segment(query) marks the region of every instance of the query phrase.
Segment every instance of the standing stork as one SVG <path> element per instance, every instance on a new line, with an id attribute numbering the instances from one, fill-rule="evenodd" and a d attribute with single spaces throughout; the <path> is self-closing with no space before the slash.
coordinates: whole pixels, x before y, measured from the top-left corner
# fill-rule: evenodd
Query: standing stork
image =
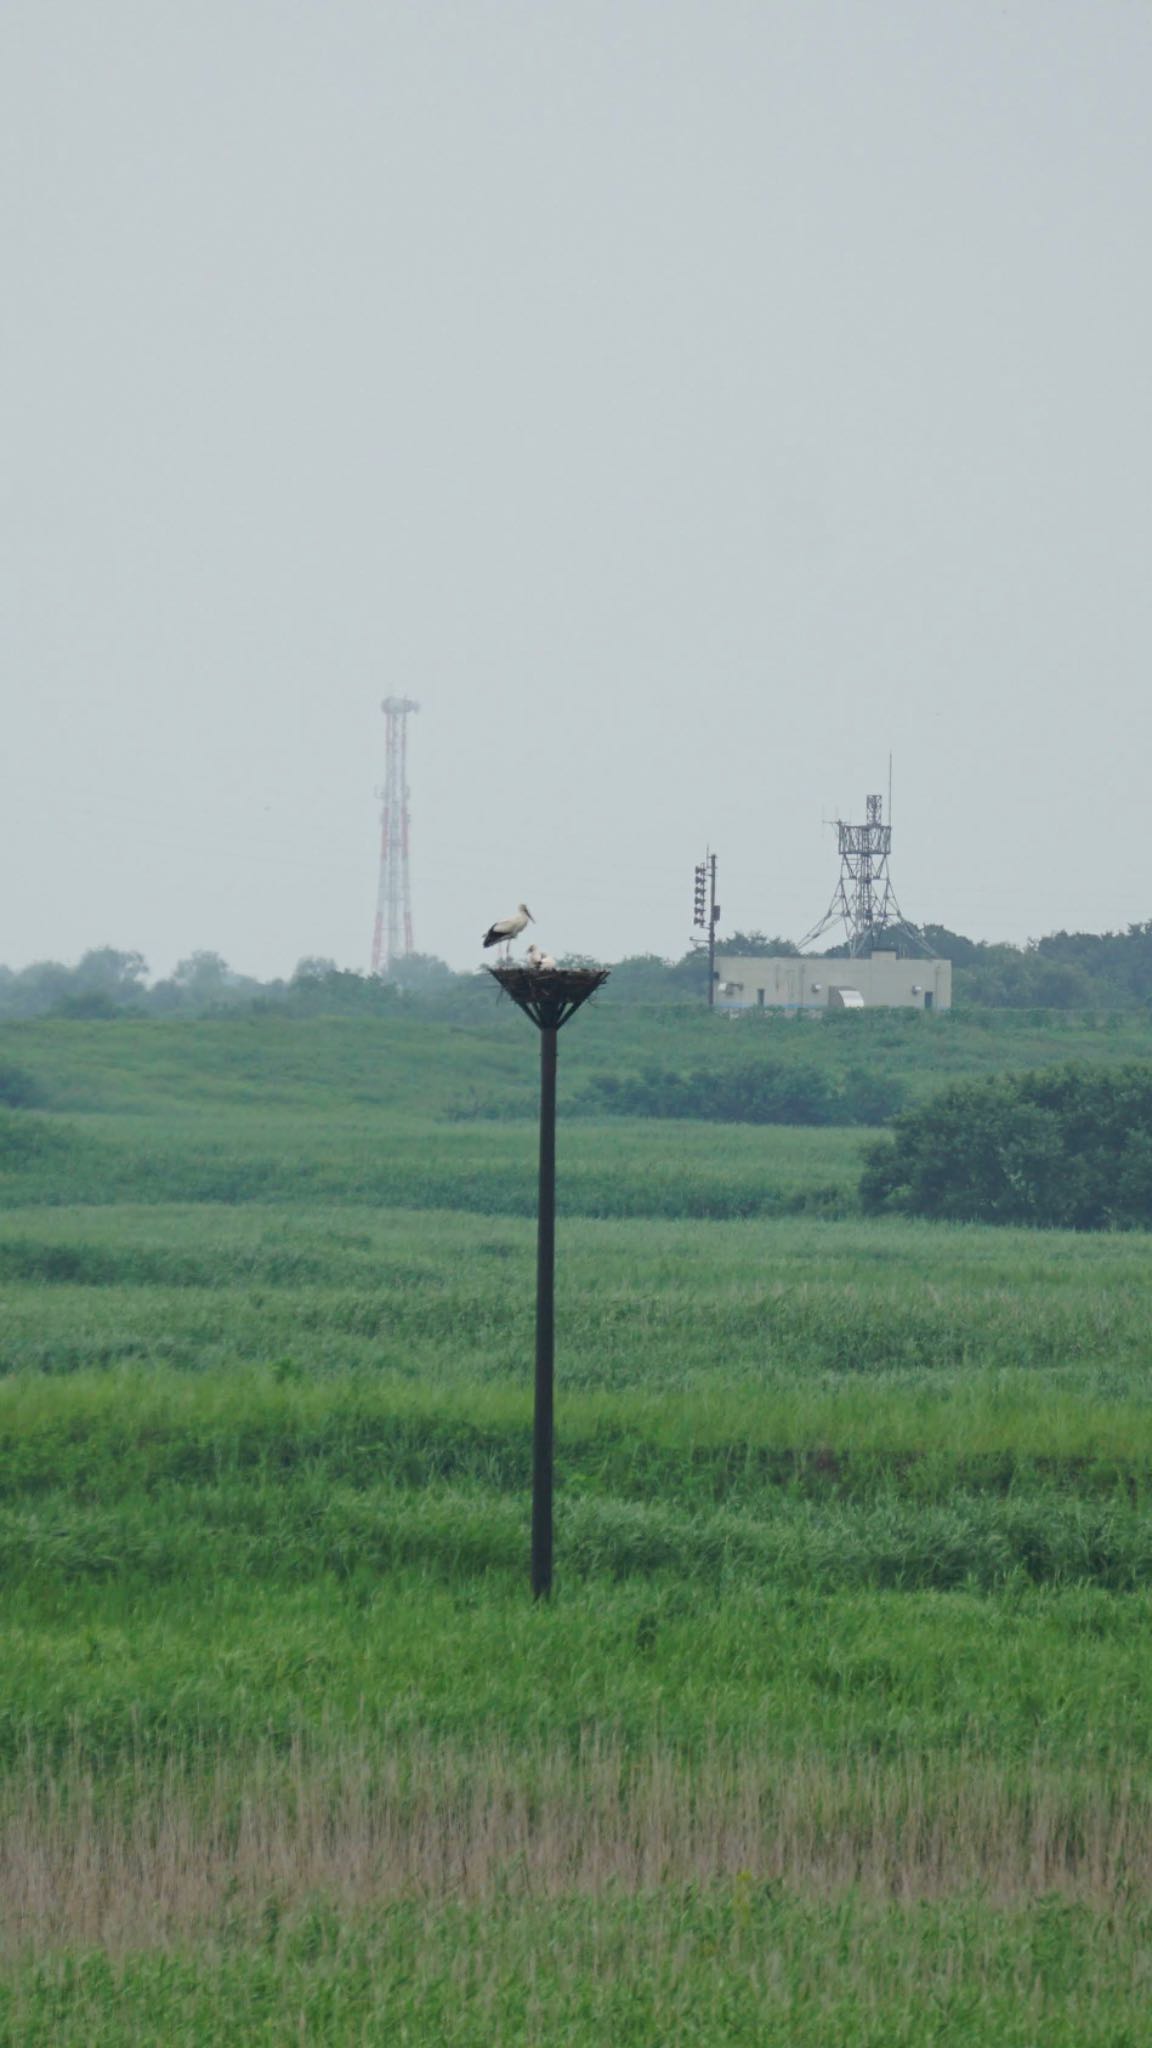
<path id="1" fill-rule="evenodd" d="M 509 960 L 512 941 L 523 931 L 527 923 L 535 921 L 524 903 L 520 903 L 514 915 L 494 922 L 483 936 L 483 945 L 485 949 L 495 945 L 503 945 L 505 952 L 505 961 Z"/>

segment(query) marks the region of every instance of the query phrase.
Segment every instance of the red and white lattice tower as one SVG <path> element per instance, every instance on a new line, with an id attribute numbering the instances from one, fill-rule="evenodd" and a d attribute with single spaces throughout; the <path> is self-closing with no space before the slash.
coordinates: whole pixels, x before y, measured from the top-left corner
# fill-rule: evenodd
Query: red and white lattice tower
<path id="1" fill-rule="evenodd" d="M 406 731 L 408 715 L 420 709 L 414 700 L 390 697 L 381 702 L 386 724 L 385 780 L 381 790 L 381 845 L 377 904 L 372 947 L 371 969 L 374 974 L 387 974 L 398 959 L 414 951 L 409 859 L 410 849 L 410 823 Z"/>

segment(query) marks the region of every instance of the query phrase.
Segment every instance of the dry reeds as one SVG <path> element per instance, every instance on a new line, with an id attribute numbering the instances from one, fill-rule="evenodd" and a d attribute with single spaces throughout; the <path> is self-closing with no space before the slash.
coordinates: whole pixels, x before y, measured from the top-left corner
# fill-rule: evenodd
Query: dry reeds
<path id="1" fill-rule="evenodd" d="M 788 1760 L 718 1744 L 692 1760 L 656 1743 L 637 1755 L 613 1740 L 590 1739 L 578 1750 L 408 1745 L 393 1755 L 349 1744 L 323 1754 L 258 1753 L 242 1768 L 235 1760 L 186 1756 L 126 1773 L 109 1785 L 79 1750 L 49 1769 L 30 1756 L 0 1792 L 0 1878 L 4 1942 L 9 1951 L 96 1944 L 114 1951 L 180 1941 L 220 1924 L 221 1914 L 256 1915 L 271 1896 L 285 1914 L 322 1894 L 343 1912 L 359 1912 L 402 1897 L 438 1900 L 642 1893 L 660 1886 L 743 1878 L 821 1897 L 846 1892 L 907 1903 L 977 1889 L 1004 1906 L 1057 1893 L 1101 1909 L 1152 1884 L 1152 1787 L 1126 1770 L 1056 1768 L 1040 1759 L 1005 1766 L 972 1758 L 839 1761 L 816 1755 Z"/>

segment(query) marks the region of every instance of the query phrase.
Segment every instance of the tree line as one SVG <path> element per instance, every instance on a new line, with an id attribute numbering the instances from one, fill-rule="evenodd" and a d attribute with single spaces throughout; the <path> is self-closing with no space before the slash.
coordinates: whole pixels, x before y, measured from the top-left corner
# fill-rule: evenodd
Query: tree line
<path id="1" fill-rule="evenodd" d="M 436 956 L 417 954 L 401 960 L 387 978 L 340 968 L 334 960 L 312 957 L 301 960 L 291 976 L 263 981 L 232 968 L 217 952 L 196 951 L 180 962 L 169 976 L 152 979 L 142 953 L 105 946 L 88 951 L 73 966 L 46 960 L 18 970 L 0 966 L 0 1018 L 44 1016 L 98 1018 L 122 1015 L 203 1015 L 236 1008 L 279 1009 L 294 1012 L 376 1010 L 401 1000 L 457 1006 L 488 991 L 487 979 L 475 972 L 457 973 Z M 996 1009 L 1137 1010 L 1152 1006 L 1152 922 L 1100 934 L 1059 931 L 1022 946 L 973 939 L 934 923 L 921 928 L 932 951 L 954 963 L 953 998 L 958 1005 Z M 707 950 L 696 944 L 676 961 L 654 954 L 631 955 L 615 963 L 602 1000 L 677 1003 L 703 998 L 707 988 Z M 792 940 L 758 931 L 735 931 L 718 941 L 718 953 L 757 957 L 798 952 Z M 813 958 L 845 957 L 840 946 Z"/>

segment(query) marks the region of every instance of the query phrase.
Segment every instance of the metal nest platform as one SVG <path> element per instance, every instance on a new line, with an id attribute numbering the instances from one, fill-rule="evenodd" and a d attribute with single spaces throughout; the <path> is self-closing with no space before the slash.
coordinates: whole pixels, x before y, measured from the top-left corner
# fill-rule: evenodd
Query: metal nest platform
<path id="1" fill-rule="evenodd" d="M 532 1020 L 541 1030 L 557 1030 L 605 983 L 610 971 L 606 968 L 557 969 L 533 969 L 520 964 L 486 968 L 501 988 Z"/>

